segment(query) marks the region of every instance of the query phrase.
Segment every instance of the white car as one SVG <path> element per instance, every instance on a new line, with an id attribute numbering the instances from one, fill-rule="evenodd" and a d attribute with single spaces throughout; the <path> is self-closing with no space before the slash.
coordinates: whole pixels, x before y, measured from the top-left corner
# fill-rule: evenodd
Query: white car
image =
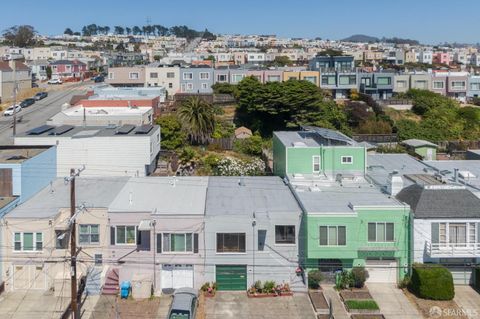
<path id="1" fill-rule="evenodd" d="M 52 79 L 47 82 L 49 84 L 61 84 L 63 83 L 61 79 Z"/>
<path id="2" fill-rule="evenodd" d="M 9 108 L 4 111 L 4 116 L 13 116 L 14 112 L 15 109 L 15 113 L 17 113 L 21 111 L 22 109 L 20 105 L 13 106 L 13 105 L 9 107 Z"/>

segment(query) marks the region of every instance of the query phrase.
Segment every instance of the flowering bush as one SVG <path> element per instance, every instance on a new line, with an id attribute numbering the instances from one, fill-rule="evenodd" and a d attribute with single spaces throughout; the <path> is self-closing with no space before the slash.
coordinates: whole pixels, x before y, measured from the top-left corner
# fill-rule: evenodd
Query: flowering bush
<path id="1" fill-rule="evenodd" d="M 255 158 L 249 161 L 244 161 L 239 159 L 228 157 L 226 157 L 217 162 L 216 175 L 225 176 L 242 176 L 240 175 L 248 176 L 263 175 L 265 171 L 265 163 L 259 158 Z"/>

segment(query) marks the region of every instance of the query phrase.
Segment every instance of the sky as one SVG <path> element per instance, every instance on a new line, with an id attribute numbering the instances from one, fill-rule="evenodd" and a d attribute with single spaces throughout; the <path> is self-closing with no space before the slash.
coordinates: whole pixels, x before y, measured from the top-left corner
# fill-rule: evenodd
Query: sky
<path id="1" fill-rule="evenodd" d="M 480 42 L 480 26 L 477 21 L 480 8 L 480 0 L 327 0 L 204 0 L 79 0 L 75 1 L 63 0 L 15 0 L 2 2 L 0 9 L 0 32 L 13 25 L 28 24 L 34 26 L 39 33 L 50 35 L 61 34 L 67 26 L 74 31 L 80 31 L 82 26 L 94 23 L 98 25 L 121 26 L 146 25 L 148 19 L 153 24 L 160 24 L 168 27 L 174 25 L 186 25 L 194 29 L 202 30 L 206 28 L 215 33 L 230 34 L 275 34 L 281 37 L 301 37 L 329 39 L 342 39 L 354 34 L 363 34 L 379 37 L 398 37 L 415 39 L 426 44 L 436 44 L 445 42 L 474 43 Z"/>

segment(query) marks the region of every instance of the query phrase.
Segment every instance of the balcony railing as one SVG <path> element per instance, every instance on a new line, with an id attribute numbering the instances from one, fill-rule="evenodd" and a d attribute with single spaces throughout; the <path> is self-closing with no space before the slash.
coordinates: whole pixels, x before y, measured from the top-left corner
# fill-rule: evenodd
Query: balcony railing
<path id="1" fill-rule="evenodd" d="M 431 257 L 465 257 L 467 258 L 480 257 L 480 243 L 436 243 L 426 242 L 426 250 L 427 254 Z"/>

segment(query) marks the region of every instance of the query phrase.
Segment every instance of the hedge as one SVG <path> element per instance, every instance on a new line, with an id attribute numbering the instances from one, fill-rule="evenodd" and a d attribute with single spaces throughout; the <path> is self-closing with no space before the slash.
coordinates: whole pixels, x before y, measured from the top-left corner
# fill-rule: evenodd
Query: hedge
<path id="1" fill-rule="evenodd" d="M 410 291 L 418 297 L 423 299 L 440 300 L 453 300 L 455 293 L 452 275 L 449 270 L 441 265 L 435 264 L 414 264 L 413 267 L 412 276 L 408 287 Z"/>
<path id="2" fill-rule="evenodd" d="M 377 303 L 373 300 L 346 300 L 345 303 L 349 310 L 350 309 L 369 310 L 378 310 L 379 308 Z"/>

